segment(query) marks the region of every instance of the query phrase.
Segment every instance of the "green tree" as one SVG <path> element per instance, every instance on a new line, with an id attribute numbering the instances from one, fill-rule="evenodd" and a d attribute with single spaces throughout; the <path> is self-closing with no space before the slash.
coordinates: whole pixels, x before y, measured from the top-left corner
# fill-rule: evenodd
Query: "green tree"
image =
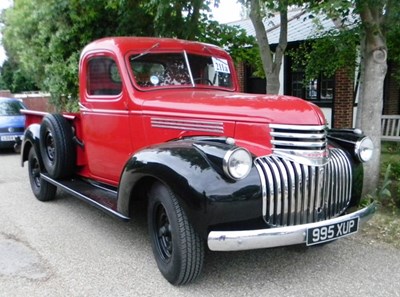
<path id="1" fill-rule="evenodd" d="M 209 21 L 209 6 L 218 1 L 202 0 L 178 0 L 173 2 L 164 0 L 93 0 L 89 1 L 81 0 L 14 0 L 14 6 L 6 10 L 2 19 L 3 26 L 2 30 L 4 46 L 9 57 L 13 57 L 15 71 L 19 71 L 32 79 L 35 85 L 40 89 L 51 93 L 53 102 L 62 110 L 72 100 L 76 100 L 78 96 L 78 68 L 80 51 L 88 43 L 96 39 L 107 36 L 154 36 L 173 37 L 205 41 L 220 45 L 232 51 L 237 59 L 246 59 L 246 51 L 239 49 L 241 44 L 248 45 L 253 43 L 252 39 L 247 37 L 243 32 L 235 28 L 220 27 L 218 23 Z M 249 54 L 247 58 L 255 55 Z"/>
<path id="2" fill-rule="evenodd" d="M 0 89 L 7 89 L 14 93 L 20 93 L 26 91 L 34 91 L 38 90 L 38 89 L 33 80 L 27 75 L 18 67 L 16 63 L 13 63 L 11 58 L 7 59 L 0 68 Z"/>
<path id="3" fill-rule="evenodd" d="M 323 64 L 321 58 L 328 64 L 333 58 L 343 63 L 330 63 L 331 70 L 344 65 L 348 60 L 348 65 L 354 65 L 355 59 L 351 60 L 351 54 L 347 51 L 338 49 L 347 47 L 353 50 L 356 44 L 360 57 L 360 79 L 359 98 L 356 122 L 356 127 L 361 128 L 366 134 L 372 138 L 375 147 L 373 159 L 365 165 L 364 193 L 371 192 L 378 187 L 381 143 L 380 139 L 381 131 L 381 118 L 383 106 L 383 97 L 384 81 L 387 70 L 388 47 L 395 61 L 399 56 L 399 43 L 398 39 L 399 29 L 398 25 L 399 21 L 400 2 L 391 0 L 354 0 L 350 1 L 330 0 L 330 1 L 309 2 L 308 9 L 315 12 L 322 12 L 329 18 L 341 21 L 343 28 L 333 34 L 338 42 L 330 48 L 326 46 L 327 39 L 318 41 L 314 46 L 310 56 L 308 68 L 318 69 L 318 63 Z M 319 50 L 321 55 L 315 55 Z M 324 45 L 328 51 L 323 50 Z M 319 69 L 327 69 L 325 66 Z"/>
<path id="4" fill-rule="evenodd" d="M 14 6 L 6 10 L 3 20 L 4 25 L 3 34 L 3 41 L 7 54 L 14 57 L 21 71 L 31 76 L 39 88 L 50 92 L 54 103 L 60 108 L 66 107 L 68 97 L 76 99 L 78 95 L 78 70 L 80 50 L 90 41 L 106 36 L 134 35 L 139 36 L 144 35 L 151 36 L 156 34 L 153 24 L 153 16 L 149 8 L 148 1 L 124 0 L 111 0 L 107 1 L 99 0 L 86 1 L 78 0 L 14 0 Z"/>

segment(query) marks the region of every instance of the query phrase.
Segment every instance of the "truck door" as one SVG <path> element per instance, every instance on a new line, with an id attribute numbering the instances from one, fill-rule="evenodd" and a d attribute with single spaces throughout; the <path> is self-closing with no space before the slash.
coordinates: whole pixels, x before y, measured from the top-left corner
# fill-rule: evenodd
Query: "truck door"
<path id="1" fill-rule="evenodd" d="M 129 126 L 129 113 L 127 109 L 127 98 L 124 94 L 124 87 L 116 59 L 112 54 L 105 54 L 95 54 L 86 56 L 83 60 L 80 71 L 80 85 L 82 125 L 83 131 L 85 149 L 87 156 L 90 174 L 95 178 L 107 183 L 117 184 L 124 165 L 132 151 L 131 146 Z"/>

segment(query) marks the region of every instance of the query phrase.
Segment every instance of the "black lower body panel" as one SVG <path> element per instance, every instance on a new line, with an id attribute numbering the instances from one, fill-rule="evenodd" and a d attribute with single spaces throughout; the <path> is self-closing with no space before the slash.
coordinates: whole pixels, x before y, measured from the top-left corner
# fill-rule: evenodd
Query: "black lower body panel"
<path id="1" fill-rule="evenodd" d="M 105 212 L 121 220 L 125 221 L 129 221 L 130 218 L 123 215 L 113 209 L 113 206 L 116 205 L 117 197 L 117 192 L 106 188 L 95 185 L 85 181 L 78 178 L 63 180 L 56 180 L 52 178 L 47 175 L 42 173 L 41 178 L 83 201 L 84 201 L 95 207 L 100 209 Z"/>

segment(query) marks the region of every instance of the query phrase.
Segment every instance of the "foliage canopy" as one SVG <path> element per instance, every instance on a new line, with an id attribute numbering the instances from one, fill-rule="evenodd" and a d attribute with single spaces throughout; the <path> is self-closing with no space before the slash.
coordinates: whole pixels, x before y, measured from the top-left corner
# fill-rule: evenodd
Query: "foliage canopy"
<path id="1" fill-rule="evenodd" d="M 254 50 L 255 42 L 254 38 L 246 36 L 243 30 L 219 24 L 210 20 L 210 5 L 219 1 L 203 0 L 179 0 L 175 1 L 161 0 L 93 0 L 89 1 L 79 0 L 14 0 L 14 6 L 4 11 L 1 20 L 4 46 L 6 50 L 9 64 L 5 64 L 2 70 L 3 85 L 6 85 L 14 91 L 28 90 L 34 86 L 41 90 L 51 92 L 53 103 L 61 109 L 68 108 L 70 100 L 76 101 L 78 94 L 78 70 L 80 51 L 88 43 L 96 39 L 108 36 L 154 36 L 171 37 L 208 42 L 222 46 L 229 51 L 237 61 L 242 60 L 257 59 L 257 54 Z M 18 77 L 13 74 L 18 74 L 25 79 L 25 84 L 18 83 Z"/>

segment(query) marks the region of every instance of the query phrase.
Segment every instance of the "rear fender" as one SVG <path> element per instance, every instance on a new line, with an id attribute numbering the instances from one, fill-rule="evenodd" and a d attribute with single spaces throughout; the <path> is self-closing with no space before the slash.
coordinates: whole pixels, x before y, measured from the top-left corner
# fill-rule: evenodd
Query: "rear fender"
<path id="1" fill-rule="evenodd" d="M 21 166 L 24 166 L 24 162 L 28 160 L 29 150 L 33 147 L 35 150 L 41 166 L 41 168 L 43 168 L 43 164 L 40 152 L 40 146 L 39 142 L 40 138 L 40 124 L 31 124 L 25 130 L 22 144 L 21 149 Z"/>
<path id="2" fill-rule="evenodd" d="M 144 149 L 136 154 L 127 162 L 120 181 L 118 201 L 118 211 L 124 215 L 129 216 L 129 208 L 131 200 L 140 192 L 135 187 L 142 179 L 151 178 L 162 182 L 175 193 L 190 220 L 198 231 L 204 235 L 209 225 L 244 220 L 255 218 L 254 209 L 260 212 L 256 214 L 261 215 L 261 189 L 260 178 L 254 165 L 249 175 L 245 179 L 237 181 L 231 179 L 224 174 L 222 167 L 223 155 L 234 146 L 220 143 L 214 143 L 206 141 L 180 140 Z"/>

